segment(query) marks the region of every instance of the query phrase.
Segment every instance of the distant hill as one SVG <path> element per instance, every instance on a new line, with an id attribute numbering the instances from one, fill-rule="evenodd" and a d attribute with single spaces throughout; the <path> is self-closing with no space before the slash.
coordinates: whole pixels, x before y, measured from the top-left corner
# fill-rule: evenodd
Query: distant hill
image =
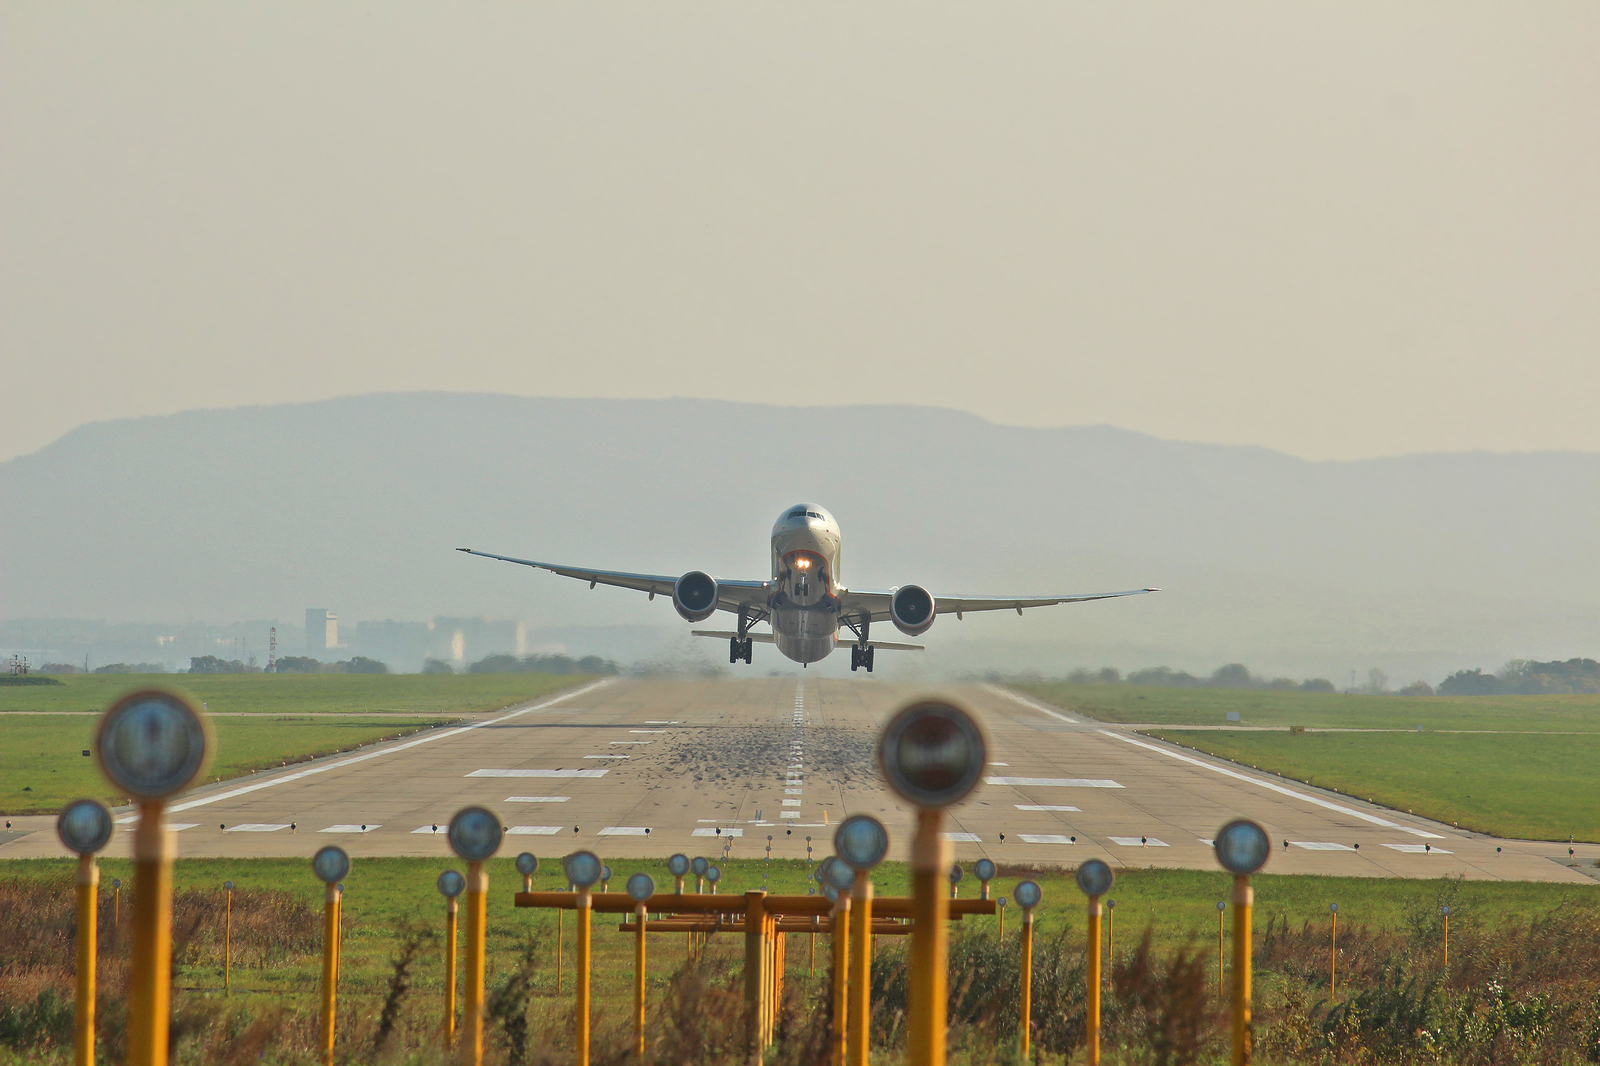
<path id="1" fill-rule="evenodd" d="M 620 401 L 423 393 L 371 395 L 314 403 L 203 411 L 85 425 L 37 453 L 0 464 L 0 616 L 170 620 L 299 617 L 306 606 L 331 607 L 347 620 L 469 615 L 521 618 L 538 627 L 654 625 L 675 641 L 682 629 L 669 605 L 453 553 L 457 545 L 588 565 L 671 573 L 699 567 L 727 576 L 765 577 L 767 532 L 781 508 L 804 498 L 826 504 L 844 526 L 844 581 L 878 587 L 910 581 L 961 594 L 1094 590 L 1163 585 L 1163 595 L 1011 615 L 941 619 L 910 671 L 939 666 L 1169 665 L 1200 670 L 1239 660 L 1259 671 L 1334 676 L 1377 664 L 1399 679 L 1519 658 L 1556 659 L 1595 654 L 1600 643 L 1600 455 L 1579 453 L 1421 455 L 1354 462 L 1308 462 L 1262 449 L 1166 441 L 1106 426 L 1036 429 L 997 425 L 958 411 L 900 406 L 781 407 L 698 400 Z"/>

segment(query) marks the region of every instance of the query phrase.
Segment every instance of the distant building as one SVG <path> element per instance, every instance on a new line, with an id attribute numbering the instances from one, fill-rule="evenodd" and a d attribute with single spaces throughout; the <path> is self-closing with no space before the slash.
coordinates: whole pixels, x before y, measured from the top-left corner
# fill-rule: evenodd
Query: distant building
<path id="1" fill-rule="evenodd" d="M 321 658 L 326 651 L 340 649 L 337 615 L 326 609 L 306 609 L 305 617 L 306 655 L 315 658 Z"/>
<path id="2" fill-rule="evenodd" d="M 361 621 L 356 623 L 354 637 L 351 643 L 354 653 L 384 662 L 397 672 L 413 672 L 421 669 L 426 658 L 447 658 L 446 652 L 438 647 L 439 641 L 432 623 L 388 621 Z"/>
<path id="3" fill-rule="evenodd" d="M 526 628 L 524 622 L 496 620 L 481 618 L 454 618 L 438 617 L 433 624 L 435 646 L 443 656 L 458 663 L 476 661 L 490 655 L 501 654 L 513 654 L 520 657 L 528 654 Z"/>

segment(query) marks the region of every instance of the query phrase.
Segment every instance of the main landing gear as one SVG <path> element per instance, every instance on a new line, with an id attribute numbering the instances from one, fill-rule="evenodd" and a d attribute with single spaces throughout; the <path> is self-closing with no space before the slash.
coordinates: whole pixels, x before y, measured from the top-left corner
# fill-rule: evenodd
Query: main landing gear
<path id="1" fill-rule="evenodd" d="M 869 674 L 873 671 L 874 653 L 875 649 L 870 646 L 853 645 L 851 647 L 851 670 L 855 671 L 863 666 Z"/>
<path id="2" fill-rule="evenodd" d="M 737 663 L 741 661 L 747 664 L 751 663 L 753 648 L 753 639 L 747 637 L 743 639 L 736 637 L 730 639 L 729 663 Z"/>

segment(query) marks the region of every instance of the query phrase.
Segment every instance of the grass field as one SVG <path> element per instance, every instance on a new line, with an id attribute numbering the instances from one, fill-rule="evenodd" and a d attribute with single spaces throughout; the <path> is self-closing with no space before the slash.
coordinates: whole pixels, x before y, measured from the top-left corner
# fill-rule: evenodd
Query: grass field
<path id="1" fill-rule="evenodd" d="M 209 706 L 218 744 L 208 777 L 227 779 L 255 770 L 340 751 L 456 720 L 462 714 L 495 710 L 532 699 L 588 678 L 537 674 L 448 675 L 178 675 L 132 679 L 125 676 L 66 677 L 62 686 L 0 688 L 0 713 L 0 725 L 0 814 L 53 813 L 67 800 L 92 795 L 113 803 L 121 801 L 83 750 L 91 747 L 96 713 L 142 682 L 174 688 Z"/>
<path id="2" fill-rule="evenodd" d="M 1227 725 L 1227 712 L 1239 712 L 1242 725 L 1377 729 L 1487 730 L 1600 733 L 1600 695 L 1456 697 L 1423 697 L 1373 696 L 1255 690 L 1191 689 L 1127 685 L 1075 685 L 1064 683 L 1036 683 L 1011 686 L 1047 701 L 1103 721 L 1160 725 Z"/>
<path id="3" fill-rule="evenodd" d="M 1348 794 L 1497 836 L 1567 841 L 1569 834 L 1586 841 L 1600 840 L 1600 793 L 1586 785 L 1600 756 L 1600 736 L 1483 735 L 1439 733 L 1315 733 L 1162 730 L 1150 730 L 1150 735 Z"/>
<path id="4" fill-rule="evenodd" d="M 1575 1005 L 1561 1014 L 1564 1041 L 1584 1031 L 1589 981 L 1560 970 L 1592 965 L 1593 947 L 1562 951 L 1563 943 L 1591 945 L 1600 907 L 1594 888 L 1541 884 L 1261 875 L 1256 878 L 1258 1061 L 1269 1063 L 1414 1061 L 1412 1057 L 1372 1052 L 1393 1034 L 1361 1024 L 1347 1033 L 1327 998 L 1328 904 L 1340 904 L 1343 996 L 1374 994 L 1407 1013 L 1397 1038 L 1416 1043 L 1416 1020 L 1481 1017 L 1483 971 L 1514 960 L 1504 980 L 1506 1003 L 1540 1003 L 1535 993 L 1558 992 Z M 318 1008 L 321 889 L 302 860 L 180 860 L 176 869 L 178 1062 L 311 1062 Z M 446 860 L 357 860 L 346 882 L 340 986 L 340 1061 L 444 1062 L 429 1055 L 443 992 L 443 904 L 432 883 Z M 1115 945 L 1107 964 L 1107 1063 L 1148 1063 L 1152 1041 L 1188 1026 L 1205 1054 L 1172 1062 L 1226 1062 L 1226 1025 L 1214 999 L 1217 904 L 1230 886 L 1221 872 L 1126 871 L 1115 886 Z M 557 992 L 555 915 L 510 906 L 520 880 L 508 855 L 490 862 L 488 985 L 491 995 L 491 1062 L 567 1062 L 574 958 L 574 918 L 564 919 L 562 988 Z M 968 918 L 952 928 L 952 1063 L 1021 1064 L 1015 1053 L 1017 912 L 1011 907 L 1002 941 L 996 918 Z M 1034 996 L 1042 1063 L 1064 1063 L 1082 1002 L 1083 899 L 1065 872 L 1008 869 L 993 889 L 1010 897 L 1019 876 L 1034 876 L 1045 890 L 1037 913 Z M 661 934 L 650 938 L 650 1020 L 657 1035 L 686 1014 L 737 1039 L 742 936 L 712 937 L 706 984 L 686 992 L 683 937 Z M 632 937 L 616 930 L 617 916 L 596 917 L 593 929 L 594 1018 L 599 1062 L 625 1062 L 633 975 Z M 14 1039 L 29 1049 L 13 1061 L 62 1063 L 71 1014 L 41 1010 L 38 969 L 25 980 L 0 981 L 0 1046 Z M 813 974 L 810 938 L 793 934 L 785 951 L 793 1033 L 826 1024 L 823 984 L 830 957 L 826 934 L 817 937 Z M 0 898 L 18 902 L 29 885 L 43 886 L 52 914 L 35 922 L 69 936 L 72 865 L 68 860 L 0 861 Z M 758 888 L 803 893 L 808 869 L 802 861 L 724 863 L 724 891 Z M 892 1004 L 903 1001 L 903 939 L 882 938 L 874 965 L 875 1033 L 898 1024 Z M 231 999 L 221 997 L 221 882 L 237 883 Z M 1446 997 L 1439 981 L 1439 907 L 1451 905 L 1451 939 L 1462 986 Z M 1362 1042 L 1365 1057 L 1325 1058 L 1283 1053 L 1324 1030 L 1347 1045 Z M 908 882 L 905 864 L 887 862 L 873 878 L 879 895 L 902 895 Z M 123 927 L 102 929 L 102 950 L 114 960 L 126 952 L 128 900 L 123 894 Z M 664 862 L 617 862 L 612 888 L 641 868 L 670 890 Z M 768 1061 L 814 1064 L 800 1033 Z M 679 1052 L 655 1061 L 733 1063 L 738 1054 L 687 1054 Z M 556 862 L 546 861 L 535 887 L 562 889 Z M 1513 1060 L 1434 1054 L 1415 1060 L 1441 1064 Z M 101 879 L 130 876 L 127 862 L 107 861 Z M 1503 1053 L 1507 1031 L 1472 1037 Z M 396 1019 L 397 1043 L 385 1044 L 384 1017 Z M 1145 963 L 1137 945 L 1150 932 L 1152 960 Z M 52 980 L 69 988 L 70 960 Z M 101 921 L 111 921 L 104 890 Z M 531 1043 L 516 1052 L 518 1031 Z M 114 1007 L 103 1023 L 114 1032 Z"/>

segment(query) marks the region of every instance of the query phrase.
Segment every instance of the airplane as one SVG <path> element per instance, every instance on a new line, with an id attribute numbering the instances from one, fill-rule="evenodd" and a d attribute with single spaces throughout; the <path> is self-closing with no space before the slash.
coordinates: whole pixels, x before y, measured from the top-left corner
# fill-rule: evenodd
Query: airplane
<path id="1" fill-rule="evenodd" d="M 787 509 L 778 517 L 771 534 L 772 578 L 763 581 L 719 579 L 696 569 L 677 577 L 592 569 L 498 555 L 461 547 L 460 552 L 537 568 L 570 578 L 647 592 L 652 601 L 657 595 L 670 595 L 676 611 L 687 621 L 699 624 L 721 609 L 736 615 L 736 631 L 693 630 L 694 635 L 728 639 L 730 663 L 751 663 L 754 642 L 773 643 L 785 657 L 805 665 L 823 660 L 839 645 L 841 628 L 850 631 L 851 669 L 873 671 L 875 650 L 926 650 L 922 645 L 871 639 L 871 623 L 889 621 L 902 635 L 919 636 L 932 627 L 937 615 L 1014 609 L 1020 614 L 1027 608 L 1130 596 L 1160 591 L 1154 587 L 1107 593 L 1004 597 L 935 596 L 921 585 L 907 584 L 884 590 L 849 589 L 839 583 L 840 526 L 822 506 L 803 502 Z M 761 622 L 770 623 L 771 634 L 751 632 Z"/>

